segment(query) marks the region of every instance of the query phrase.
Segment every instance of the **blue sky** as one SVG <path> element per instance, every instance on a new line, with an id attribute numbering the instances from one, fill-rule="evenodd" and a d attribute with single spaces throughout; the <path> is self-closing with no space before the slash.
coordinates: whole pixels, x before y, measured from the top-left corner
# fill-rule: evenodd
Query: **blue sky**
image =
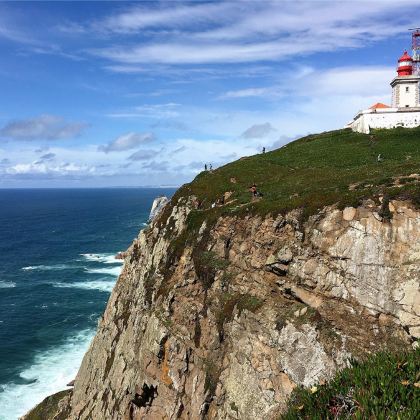
<path id="1" fill-rule="evenodd" d="M 395 73 L 396 61 L 405 48 L 410 49 L 410 34 L 408 28 L 420 26 L 420 1 L 278 1 L 185 2 L 175 1 L 126 2 L 0 2 L 0 187 L 67 187 L 177 185 L 190 180 L 209 162 L 215 167 L 243 156 L 257 153 L 264 146 L 268 149 L 277 148 L 298 136 L 342 127 L 359 110 L 379 101 L 390 103 L 390 82 Z"/>

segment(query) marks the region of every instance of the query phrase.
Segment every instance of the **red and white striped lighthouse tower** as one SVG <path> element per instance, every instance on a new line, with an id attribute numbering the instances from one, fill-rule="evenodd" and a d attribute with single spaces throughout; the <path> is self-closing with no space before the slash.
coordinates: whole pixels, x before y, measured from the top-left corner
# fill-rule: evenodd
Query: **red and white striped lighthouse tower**
<path id="1" fill-rule="evenodd" d="M 409 55 L 407 51 L 404 51 L 403 55 L 398 59 L 397 76 L 391 81 L 392 91 L 392 108 L 416 108 L 420 107 L 420 99 L 419 95 L 420 77 L 415 70 L 416 68 L 413 58 Z"/>
<path id="2" fill-rule="evenodd" d="M 407 76 L 409 76 L 413 74 L 413 60 L 409 54 L 405 50 L 404 53 L 398 60 L 398 65 L 397 69 L 398 77 Z"/>

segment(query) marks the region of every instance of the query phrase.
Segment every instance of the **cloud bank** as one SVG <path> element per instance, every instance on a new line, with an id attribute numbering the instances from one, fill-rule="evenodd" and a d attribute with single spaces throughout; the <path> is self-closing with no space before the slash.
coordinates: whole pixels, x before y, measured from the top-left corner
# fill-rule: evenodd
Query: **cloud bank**
<path id="1" fill-rule="evenodd" d="M 87 126 L 87 124 L 79 122 L 74 122 L 66 121 L 63 117 L 45 114 L 37 117 L 12 121 L 10 122 L 0 129 L 0 138 L 2 138 L 19 141 L 50 140 L 49 141 L 74 138 L 79 136 Z"/>
<path id="2" fill-rule="evenodd" d="M 148 35 L 142 42 L 134 41 L 127 44 L 115 44 L 89 50 L 92 54 L 119 64 L 119 71 L 129 71 L 130 66 L 157 64 L 179 65 L 183 64 L 246 63 L 283 60 L 298 56 L 363 47 L 386 37 L 392 37 L 405 31 L 407 26 L 415 23 L 414 13 L 419 3 L 413 0 L 389 1 L 385 0 L 360 2 L 344 1 L 295 2 L 290 1 L 242 2 L 230 2 L 191 4 L 167 3 L 163 6 L 155 7 L 132 6 L 121 12 L 95 22 L 87 27 L 87 31 L 114 33 L 132 37 L 141 33 Z M 396 20 L 404 21 L 403 25 L 396 24 Z M 406 12 L 401 16 L 401 9 Z"/>

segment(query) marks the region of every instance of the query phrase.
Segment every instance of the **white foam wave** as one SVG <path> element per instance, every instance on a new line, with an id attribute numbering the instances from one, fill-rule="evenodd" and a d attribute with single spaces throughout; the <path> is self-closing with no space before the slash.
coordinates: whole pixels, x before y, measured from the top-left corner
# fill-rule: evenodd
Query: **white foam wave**
<path id="1" fill-rule="evenodd" d="M 16 287 L 16 283 L 12 282 L 4 281 L 0 281 L 0 288 L 12 288 Z"/>
<path id="2" fill-rule="evenodd" d="M 10 383 L 3 386 L 3 392 L 0 392 L 0 420 L 14 420 L 23 415 L 40 402 L 47 396 L 66 388 L 66 384 L 74 379 L 83 357 L 94 334 L 94 330 L 85 330 L 70 338 L 63 344 L 58 346 L 37 354 L 31 366 L 23 370 L 19 376 L 27 383 L 21 384 Z"/>
<path id="3" fill-rule="evenodd" d="M 115 285 L 115 280 L 99 280 L 95 281 L 80 282 L 64 283 L 53 283 L 53 287 L 66 288 L 75 288 L 87 290 L 97 290 L 110 293 Z"/>
<path id="4" fill-rule="evenodd" d="M 124 261 L 120 259 L 116 259 L 115 256 L 116 254 L 103 253 L 101 254 L 90 253 L 86 254 L 81 254 L 85 259 L 89 261 L 100 262 L 107 264 L 122 264 Z"/>
<path id="5" fill-rule="evenodd" d="M 117 267 L 103 268 L 85 269 L 86 272 L 94 274 L 104 274 L 113 276 L 118 277 L 120 274 L 122 270 L 122 267 L 120 266 L 115 266 Z"/>
<path id="6" fill-rule="evenodd" d="M 58 264 L 54 265 L 44 265 L 30 266 L 22 267 L 22 270 L 28 271 L 29 270 L 40 270 L 45 271 L 56 270 L 60 270 L 73 269 L 78 267 L 76 267 L 71 265 L 63 264 Z"/>

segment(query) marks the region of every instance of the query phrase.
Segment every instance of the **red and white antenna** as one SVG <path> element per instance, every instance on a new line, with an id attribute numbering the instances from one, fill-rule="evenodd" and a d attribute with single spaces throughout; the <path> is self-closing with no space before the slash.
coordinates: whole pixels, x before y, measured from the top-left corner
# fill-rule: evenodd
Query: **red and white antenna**
<path id="1" fill-rule="evenodd" d="M 412 33 L 412 49 L 413 69 L 413 75 L 420 76 L 420 28 L 411 28 L 413 29 L 409 29 Z"/>

